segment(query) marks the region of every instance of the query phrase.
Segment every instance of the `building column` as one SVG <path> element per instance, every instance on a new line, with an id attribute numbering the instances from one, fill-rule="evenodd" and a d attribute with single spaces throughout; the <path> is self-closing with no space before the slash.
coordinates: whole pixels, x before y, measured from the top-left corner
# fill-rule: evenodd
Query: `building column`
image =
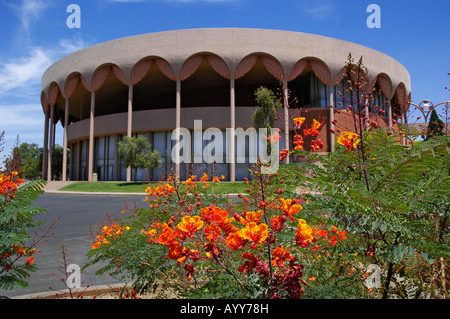
<path id="1" fill-rule="evenodd" d="M 63 153 L 62 174 L 62 181 L 66 181 L 67 179 L 67 133 L 68 127 L 67 129 L 68 124 L 69 106 L 69 98 L 66 98 L 65 104 L 64 123 L 64 127 L 63 148 Z"/>
<path id="2" fill-rule="evenodd" d="M 334 123 L 333 125 L 334 117 L 334 86 L 328 86 L 329 94 L 329 120 L 330 130 L 331 128 L 334 133 Z M 334 151 L 335 147 L 335 134 L 330 131 L 329 133 L 330 139 L 329 141 L 330 151 Z"/>
<path id="3" fill-rule="evenodd" d="M 81 151 L 82 153 L 81 146 L 81 141 L 77 141 L 76 148 L 77 152 L 76 153 L 76 157 L 75 174 L 75 180 L 80 180 L 80 175 L 81 157 Z"/>
<path id="4" fill-rule="evenodd" d="M 94 128 L 95 106 L 95 92 L 96 91 L 92 90 L 91 95 L 90 117 L 90 121 L 89 140 L 89 144 L 88 165 L 88 181 L 92 181 L 93 180 L 93 176 L 94 156 Z"/>
<path id="5" fill-rule="evenodd" d="M 236 164 L 235 153 L 235 79 L 231 77 L 230 82 L 230 130 L 229 143 L 229 147 L 228 151 L 231 153 L 226 157 L 230 160 L 229 167 L 229 178 L 231 182 L 235 181 Z"/>
<path id="6" fill-rule="evenodd" d="M 288 91 L 288 83 L 285 79 L 284 83 L 283 94 L 284 114 L 284 127 L 285 143 L 284 148 L 289 151 L 290 150 L 289 135 L 289 112 Z M 288 155 L 285 159 L 285 163 L 289 163 L 290 161 L 289 156 Z"/>
<path id="7" fill-rule="evenodd" d="M 113 176 L 113 180 L 115 180 L 117 181 L 121 179 L 118 166 L 118 151 L 119 135 L 115 135 L 114 137 L 115 139 L 114 164 Z"/>
<path id="8" fill-rule="evenodd" d="M 48 111 L 46 112 L 45 113 L 44 134 L 44 141 L 43 152 L 42 171 L 42 179 L 44 179 L 45 180 L 47 175 L 46 175 L 48 164 L 47 165 L 48 158 L 48 154 L 49 134 L 49 111 Z"/>
<path id="9" fill-rule="evenodd" d="M 179 146 L 180 140 L 180 136 L 181 114 L 181 80 L 177 78 L 176 85 L 176 137 L 176 178 L 180 178 L 180 144 Z"/>
<path id="10" fill-rule="evenodd" d="M 54 116 L 54 106 L 50 105 L 50 124 L 49 122 L 50 128 L 50 134 L 48 151 L 47 166 L 47 181 L 51 181 L 52 179 L 52 158 L 53 150 L 54 130 L 53 120 Z"/>
<path id="11" fill-rule="evenodd" d="M 388 130 L 392 130 L 393 125 L 392 122 L 392 113 L 391 100 L 388 100 L 388 126 Z"/>
<path id="12" fill-rule="evenodd" d="M 132 123 L 133 103 L 133 85 L 129 83 L 128 98 L 128 110 L 127 129 L 127 135 L 128 137 L 132 137 Z M 127 182 L 131 182 L 131 168 L 129 165 L 127 168 L 127 174 L 126 178 Z"/>

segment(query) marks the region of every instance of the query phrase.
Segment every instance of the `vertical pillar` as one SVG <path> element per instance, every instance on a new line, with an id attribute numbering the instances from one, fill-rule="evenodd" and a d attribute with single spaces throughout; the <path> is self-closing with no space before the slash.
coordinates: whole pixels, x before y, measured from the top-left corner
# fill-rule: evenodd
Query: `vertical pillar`
<path id="1" fill-rule="evenodd" d="M 81 141 L 77 141 L 76 148 L 77 152 L 76 153 L 76 157 L 75 174 L 75 180 L 80 180 L 80 176 L 81 160 L 81 151 L 82 153 L 81 146 Z"/>
<path id="2" fill-rule="evenodd" d="M 42 179 L 46 179 L 46 175 L 48 164 L 47 165 L 48 158 L 48 154 L 49 134 L 49 111 L 48 111 L 46 112 L 45 113 L 44 134 L 44 141 L 43 152 L 42 171 Z"/>
<path id="3" fill-rule="evenodd" d="M 68 180 L 73 180 L 73 168 L 74 156 L 73 152 L 74 148 L 74 144 L 73 143 L 68 146 L 69 150 L 70 148 L 70 153 L 68 159 Z"/>
<path id="4" fill-rule="evenodd" d="M 88 181 L 92 181 L 93 180 L 93 176 L 94 154 L 94 128 L 95 106 L 95 92 L 96 91 L 92 90 L 91 95 L 90 117 L 90 121 L 89 140 L 89 145 L 88 166 Z"/>
<path id="5" fill-rule="evenodd" d="M 128 98 L 128 109 L 127 128 L 127 135 L 128 137 L 132 137 L 132 125 L 133 99 L 133 85 L 129 83 Z M 131 168 L 129 165 L 127 168 L 127 182 L 131 182 Z"/>
<path id="6" fill-rule="evenodd" d="M 230 135 L 228 139 L 229 141 L 229 147 L 228 151 L 231 153 L 226 157 L 230 160 L 229 167 L 229 178 L 231 182 L 235 181 L 236 164 L 235 155 L 235 79 L 231 77 L 230 82 Z"/>
<path id="7" fill-rule="evenodd" d="M 118 171 L 118 149 L 119 135 L 115 135 L 114 137 L 115 139 L 115 143 L 114 160 L 114 165 L 113 176 L 113 180 L 121 180 L 121 177 Z"/>
<path id="8" fill-rule="evenodd" d="M 69 106 L 69 98 L 66 98 L 65 104 L 64 121 L 64 127 L 63 148 L 63 153 L 62 174 L 62 181 L 66 181 L 67 179 L 67 133 L 68 127 L 67 129 L 68 124 Z"/>
<path id="9" fill-rule="evenodd" d="M 288 150 L 289 152 L 289 145 L 290 147 L 289 140 L 289 115 L 288 94 L 288 83 L 285 79 L 284 84 L 283 92 L 284 116 L 284 126 L 285 144 L 284 148 Z M 285 164 L 290 162 L 289 157 L 288 155 L 285 160 Z"/>
<path id="10" fill-rule="evenodd" d="M 53 119 L 54 117 L 54 106 L 50 104 L 50 124 L 49 122 L 50 127 L 50 131 L 49 146 L 48 150 L 47 167 L 47 181 L 51 181 L 52 179 L 52 159 L 53 147 L 53 143 L 54 137 L 53 139 L 54 131 Z"/>
<path id="11" fill-rule="evenodd" d="M 181 80 L 177 78 L 176 85 L 176 173 L 176 178 L 179 178 L 180 174 L 180 144 L 179 146 L 180 140 L 180 136 L 181 114 Z"/>
<path id="12" fill-rule="evenodd" d="M 393 125 L 392 122 L 392 113 L 391 100 L 388 100 L 388 126 L 388 130 L 392 130 Z"/>
<path id="13" fill-rule="evenodd" d="M 334 123 L 333 125 L 334 117 L 334 86 L 328 86 L 329 94 L 329 121 L 330 129 L 333 129 L 334 132 Z M 335 147 L 335 134 L 330 131 L 329 133 L 330 139 L 329 141 L 330 151 L 334 151 Z"/>

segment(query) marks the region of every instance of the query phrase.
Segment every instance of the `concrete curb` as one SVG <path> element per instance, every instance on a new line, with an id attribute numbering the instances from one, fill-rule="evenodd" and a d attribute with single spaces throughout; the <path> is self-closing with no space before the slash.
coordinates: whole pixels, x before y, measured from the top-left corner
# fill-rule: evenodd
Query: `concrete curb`
<path id="1" fill-rule="evenodd" d="M 49 190 L 45 190 L 46 195 L 47 194 L 65 194 L 84 195 L 112 195 L 127 196 L 125 195 L 132 196 L 145 196 L 148 194 L 146 193 L 132 193 L 112 192 L 83 192 L 69 191 Z"/>
<path id="2" fill-rule="evenodd" d="M 47 194 L 62 194 L 83 195 L 94 195 L 125 196 L 147 196 L 147 193 L 131 193 L 111 192 L 83 192 L 69 191 L 49 190 L 45 190 L 46 195 Z M 228 194 L 225 194 L 225 196 L 230 197 L 238 197 L 239 193 L 232 193 Z M 243 194 L 243 193 L 240 195 L 245 196 L 249 194 Z"/>
<path id="3" fill-rule="evenodd" d="M 115 284 L 111 284 L 94 286 L 77 288 L 72 289 L 72 293 L 76 295 L 83 291 L 81 295 L 86 296 L 93 296 L 105 293 L 112 292 L 118 292 L 124 289 L 132 289 L 132 285 L 124 283 L 119 283 Z M 68 288 L 63 290 L 59 290 L 57 291 L 27 294 L 13 297 L 10 297 L 10 299 L 51 299 L 64 298 L 70 296 L 70 292 Z"/>

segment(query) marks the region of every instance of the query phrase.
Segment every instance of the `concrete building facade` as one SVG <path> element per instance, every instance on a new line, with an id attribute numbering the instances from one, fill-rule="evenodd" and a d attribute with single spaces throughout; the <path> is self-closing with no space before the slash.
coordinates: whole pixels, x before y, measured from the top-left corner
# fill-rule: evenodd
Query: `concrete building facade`
<path id="1" fill-rule="evenodd" d="M 134 180 L 133 172 L 122 165 L 117 149 L 117 144 L 123 136 L 145 135 L 161 156 L 161 166 L 150 170 L 148 177 L 145 170 L 138 171 L 138 180 L 156 180 L 165 178 L 170 170 L 175 170 L 183 179 L 186 174 L 204 172 L 225 177 L 227 181 L 241 180 L 248 175 L 249 163 L 215 163 L 175 164 L 169 153 L 179 139 L 173 137 L 173 130 L 179 128 L 194 129 L 194 120 L 201 120 L 203 129 L 213 127 L 221 130 L 242 128 L 246 129 L 252 126 L 251 115 L 256 104 L 254 93 L 258 87 L 265 86 L 283 95 L 284 107 L 282 111 L 280 148 L 292 148 L 292 124 L 288 121 L 300 108 L 307 111 L 307 121 L 313 118 L 324 120 L 319 136 L 325 145 L 324 151 L 334 150 L 334 135 L 330 133 L 334 119 L 340 118 L 338 84 L 343 80 L 343 67 L 350 52 L 357 60 L 361 55 L 371 75 L 371 85 L 381 89 L 380 100 L 388 101 L 384 121 L 386 126 L 392 126 L 392 119 L 400 117 L 407 107 L 411 89 L 409 73 L 399 62 L 380 52 L 357 44 L 326 37 L 296 32 L 271 30 L 226 28 L 222 29 L 198 29 L 171 31 L 139 35 L 106 42 L 73 53 L 57 61 L 47 69 L 42 78 L 41 102 L 45 116 L 43 177 L 50 179 L 56 126 L 59 121 L 64 129 L 62 180 L 92 180 L 95 173 L 99 180 Z M 229 148 L 220 156 L 236 158 L 236 147 L 234 139 L 229 139 Z M 296 107 L 289 107 L 288 90 L 290 96 L 299 99 Z M 245 153 L 248 158 L 249 149 L 247 145 Z"/>

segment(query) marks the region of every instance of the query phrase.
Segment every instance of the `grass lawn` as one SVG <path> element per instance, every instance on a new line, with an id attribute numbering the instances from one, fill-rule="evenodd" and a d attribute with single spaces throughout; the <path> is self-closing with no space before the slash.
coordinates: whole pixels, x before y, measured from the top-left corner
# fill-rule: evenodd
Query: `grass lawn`
<path id="1" fill-rule="evenodd" d="M 146 182 L 139 182 L 136 184 L 133 182 L 117 182 L 76 182 L 58 189 L 62 191 L 87 192 L 110 192 L 112 193 L 116 192 L 127 193 L 144 193 L 147 186 L 155 187 L 162 183 L 154 182 L 150 183 Z M 242 182 L 220 182 L 218 183 L 210 182 L 210 187 L 208 188 L 208 192 L 221 193 L 225 194 L 232 193 L 245 193 L 246 185 Z M 199 187 L 202 183 L 198 183 Z"/>

